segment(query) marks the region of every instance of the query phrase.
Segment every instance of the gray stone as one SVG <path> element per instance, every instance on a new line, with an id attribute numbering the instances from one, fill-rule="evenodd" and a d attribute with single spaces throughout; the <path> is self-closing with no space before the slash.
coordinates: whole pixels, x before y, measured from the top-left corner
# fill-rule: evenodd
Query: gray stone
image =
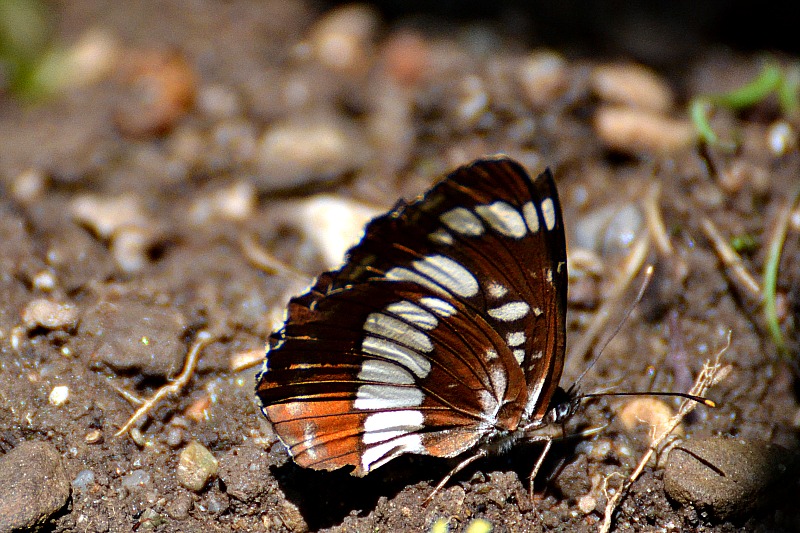
<path id="1" fill-rule="evenodd" d="M 672 499 L 723 520 L 750 512 L 768 499 L 781 480 L 797 468 L 797 457 L 778 446 L 766 443 L 714 437 L 706 439 L 690 440 L 672 449 L 669 455 L 664 476 L 665 489 Z"/>
<path id="2" fill-rule="evenodd" d="M 70 496 L 70 483 L 61 461 L 61 455 L 51 444 L 31 441 L 22 443 L 0 459 L 0 532 L 31 528 L 46 521 L 66 504 Z"/>

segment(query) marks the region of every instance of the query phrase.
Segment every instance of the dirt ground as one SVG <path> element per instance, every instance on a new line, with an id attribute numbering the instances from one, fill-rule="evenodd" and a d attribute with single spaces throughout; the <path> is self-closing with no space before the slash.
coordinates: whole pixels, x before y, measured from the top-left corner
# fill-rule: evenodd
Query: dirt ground
<path id="1" fill-rule="evenodd" d="M 798 448 L 797 345 L 799 211 L 789 212 L 800 169 L 797 117 L 784 115 L 773 96 L 741 113 L 716 108 L 711 123 L 724 141 L 737 145 L 699 148 L 686 109 L 692 97 L 731 90 L 758 76 L 766 58 L 713 47 L 695 51 L 689 60 L 645 69 L 631 57 L 602 57 L 528 45 L 502 25 L 472 22 L 437 24 L 423 18 L 390 22 L 363 4 L 326 12 L 298 0 L 205 2 L 201 1 L 107 3 L 83 0 L 53 4 L 55 38 L 73 57 L 64 89 L 35 104 L 7 93 L 0 97 L 0 452 L 6 455 L 34 440 L 55 448 L 71 486 L 65 507 L 43 516 L 45 531 L 428 531 L 446 521 L 457 532 L 484 518 L 498 531 L 597 531 L 604 514 L 603 480 L 629 474 L 648 445 L 648 429 L 635 421 L 657 417 L 652 408 L 623 417 L 630 400 L 608 398 L 588 403 L 579 427 L 607 426 L 598 435 L 556 443 L 536 483 L 535 501 L 528 499 L 528 476 L 540 450 L 530 445 L 476 463 L 457 476 L 425 507 L 422 502 L 455 462 L 422 457 L 402 457 L 364 478 L 301 469 L 290 461 L 260 413 L 254 394 L 255 373 L 269 332 L 279 323 L 286 302 L 339 257 L 366 218 L 422 192 L 449 169 L 483 155 L 506 152 L 536 173 L 549 166 L 556 176 L 567 224 L 571 282 L 567 362 L 561 385 L 571 385 L 588 362 L 573 350 L 616 287 L 637 248 L 656 268 L 653 284 L 581 384 L 583 391 L 688 390 L 705 362 L 732 340 L 722 359 L 731 374 L 707 393 L 720 406 L 699 408 L 681 424 L 686 440 L 724 436 L 775 444 L 794 456 Z M 723 519 L 667 496 L 662 463 L 648 466 L 615 514 L 614 531 L 795 531 L 800 529 L 800 509 L 778 496 L 800 491 L 793 475 L 746 513 Z M 791 213 L 777 284 L 778 313 L 789 350 L 782 357 L 768 333 L 758 299 L 723 262 L 708 237 L 706 219 L 728 240 L 742 237 L 741 266 L 761 285 L 772 237 L 783 213 Z M 124 436 L 114 436 L 136 410 L 136 399 L 146 399 L 180 373 L 192 345 L 209 334 L 187 385 L 162 400 Z M 640 277 L 628 283 L 599 338 L 607 338 L 635 296 Z M 797 57 L 772 56 L 779 66 L 791 66 Z M 679 403 L 666 399 L 655 404 L 674 410 Z"/>

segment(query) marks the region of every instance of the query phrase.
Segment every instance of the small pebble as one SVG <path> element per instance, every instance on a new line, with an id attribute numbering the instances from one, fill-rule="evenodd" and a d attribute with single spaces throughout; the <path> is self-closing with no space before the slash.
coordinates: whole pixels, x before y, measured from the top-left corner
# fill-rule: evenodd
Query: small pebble
<path id="1" fill-rule="evenodd" d="M 147 223 L 147 218 L 144 210 L 138 198 L 130 195 L 124 195 L 116 197 L 101 197 L 87 194 L 76 197 L 71 203 L 70 210 L 72 216 L 75 221 L 88 227 L 100 238 L 107 239 L 123 227 L 145 227 Z"/>
<path id="2" fill-rule="evenodd" d="M 696 133 L 692 124 L 686 120 L 677 120 L 651 111 L 626 107 L 605 105 L 599 108 L 594 117 L 594 129 L 602 141 L 610 148 L 628 154 L 639 155 L 668 154 L 690 147 L 696 138 Z"/>
<path id="3" fill-rule="evenodd" d="M 165 510 L 170 517 L 176 520 L 183 520 L 189 517 L 189 513 L 193 506 L 193 500 L 190 494 L 182 492 L 172 500 L 167 503 Z"/>
<path id="4" fill-rule="evenodd" d="M 120 371 L 136 371 L 147 376 L 167 378 L 177 374 L 182 367 L 186 351 L 182 338 L 186 325 L 186 319 L 175 310 L 152 304 L 143 303 L 133 300 L 103 301 L 87 310 L 81 320 L 81 342 L 86 344 L 81 348 L 94 359 Z"/>
<path id="5" fill-rule="evenodd" d="M 52 405 L 57 407 L 63 405 L 68 400 L 69 394 L 69 386 L 55 386 L 51 391 L 49 397 L 49 401 Z"/>
<path id="6" fill-rule="evenodd" d="M 748 514 L 760 505 L 765 503 L 780 490 L 787 490 L 790 485 L 795 485 L 798 463 L 797 457 L 782 447 L 763 442 L 739 440 L 720 437 L 706 439 L 688 440 L 670 451 L 664 474 L 665 489 L 671 498 L 685 505 L 693 505 L 698 511 L 705 512 L 721 520 Z"/>
<path id="7" fill-rule="evenodd" d="M 622 64 L 620 65 L 607 65 L 596 67 L 593 71 L 591 77 L 592 89 L 598 97 L 606 102 L 659 112 L 667 112 L 672 108 L 674 99 L 671 89 L 663 80 L 652 71 L 643 66 L 635 64 Z"/>
<path id="8" fill-rule="evenodd" d="M 253 446 L 241 446 L 222 455 L 219 460 L 219 477 L 225 484 L 227 492 L 230 496 L 243 502 L 254 501 L 268 489 L 270 475 L 269 463 L 267 459 L 268 453 L 259 447 Z"/>
<path id="9" fill-rule="evenodd" d="M 767 133 L 768 139 L 768 144 L 771 152 L 776 156 L 783 156 L 789 151 L 797 147 L 798 137 L 792 125 L 784 121 L 778 121 L 771 125 Z"/>
<path id="10" fill-rule="evenodd" d="M 673 409 L 666 403 L 660 399 L 652 397 L 640 397 L 628 401 L 619 411 L 618 418 L 629 433 L 635 430 L 639 425 L 643 424 L 647 425 L 649 429 L 648 434 L 652 436 L 658 436 L 666 430 L 671 419 L 675 414 Z M 681 436 L 685 433 L 680 423 L 671 434 Z"/>
<path id="11" fill-rule="evenodd" d="M 135 273 L 139 271 L 147 265 L 149 261 L 149 251 L 153 246 L 156 240 L 154 232 L 141 227 L 125 227 L 116 232 L 110 245 L 111 253 L 116 263 L 123 272 L 130 273 Z"/>
<path id="12" fill-rule="evenodd" d="M 84 491 L 88 488 L 94 485 L 95 481 L 95 475 L 93 471 L 89 469 L 85 469 L 80 471 L 72 481 L 72 487 L 77 490 L 82 490 Z"/>
<path id="13" fill-rule="evenodd" d="M 218 461 L 209 450 L 197 441 L 191 441 L 180 453 L 179 463 L 176 473 L 178 481 L 181 485 L 191 491 L 198 492 L 203 489 L 211 477 L 217 474 L 218 466 Z"/>
<path id="14" fill-rule="evenodd" d="M 626 252 L 635 239 L 644 230 L 644 218 L 638 207 L 630 202 L 619 205 L 608 205 L 588 212 L 579 218 L 575 226 L 575 243 L 577 247 L 607 256 Z"/>
<path id="15" fill-rule="evenodd" d="M 307 240 L 322 256 L 324 260 L 323 268 L 334 269 L 341 264 L 348 249 L 357 243 L 363 234 L 365 224 L 381 212 L 376 208 L 354 200 L 332 195 L 317 195 L 302 202 L 294 213 L 293 220 L 299 225 L 300 229 Z"/>
<path id="16" fill-rule="evenodd" d="M 258 183 L 259 188 L 266 191 L 303 185 L 312 182 L 330 180 L 355 169 L 362 165 L 369 157 L 363 132 L 353 122 L 328 116 L 316 117 L 300 116 L 287 121 L 274 124 L 266 131 L 259 143 L 257 159 L 263 173 L 259 178 Z"/>
<path id="17" fill-rule="evenodd" d="M 216 219 L 236 221 L 241 221 L 247 219 L 255 209 L 257 200 L 255 186 L 248 181 L 239 181 L 226 188 L 221 189 L 194 201 L 189 211 L 189 215 L 193 223 L 197 225 L 202 225 L 210 219 Z"/>
<path id="18" fill-rule="evenodd" d="M 149 473 L 141 468 L 130 472 L 122 477 L 121 482 L 122 486 L 130 490 L 132 490 L 146 487 L 151 481 L 151 477 Z"/>
<path id="19" fill-rule="evenodd" d="M 70 482 L 62 464 L 61 453 L 47 442 L 25 441 L 4 455 L 0 455 L 0 531 L 5 532 L 31 528 L 45 522 L 66 504 L 70 495 Z"/>
<path id="20" fill-rule="evenodd" d="M 16 176 L 11 186 L 11 193 L 14 199 L 21 204 L 26 205 L 40 199 L 45 190 L 47 181 L 43 171 L 32 168 L 22 172 Z"/>
<path id="21" fill-rule="evenodd" d="M 144 137 L 168 132 L 183 115 L 187 113 L 194 101 L 197 88 L 197 77 L 192 67 L 184 57 L 178 53 L 164 53 L 156 51 L 130 53 L 119 62 L 125 67 L 122 76 L 128 94 L 117 111 L 115 118 L 118 127 L 126 135 Z"/>
<path id="22" fill-rule="evenodd" d="M 34 276 L 32 281 L 34 288 L 43 292 L 51 292 L 56 286 L 56 279 L 54 274 L 48 270 L 44 270 L 39 272 Z"/>
<path id="23" fill-rule="evenodd" d="M 309 41 L 315 56 L 321 63 L 332 70 L 348 72 L 365 70 L 369 63 L 369 58 L 376 32 L 380 25 L 380 17 L 375 9 L 366 4 L 348 4 L 331 10 L 318 19 L 310 31 Z"/>
<path id="24" fill-rule="evenodd" d="M 543 50 L 534 52 L 521 63 L 518 74 L 523 91 L 531 104 L 537 109 L 544 109 L 551 105 L 564 94 L 569 84 L 567 65 L 562 56 L 552 51 Z"/>
<path id="25" fill-rule="evenodd" d="M 218 119 L 232 118 L 238 116 L 241 112 L 241 103 L 239 97 L 233 89 L 222 85 L 204 85 L 200 87 L 197 97 L 197 109 L 211 118 Z"/>
<path id="26" fill-rule="evenodd" d="M 482 117 L 488 111 L 489 101 L 489 95 L 483 82 L 478 76 L 468 76 L 460 83 L 458 99 L 456 103 L 456 121 L 461 125 L 465 127 L 471 127 L 476 125 Z"/>
<path id="27" fill-rule="evenodd" d="M 79 317 L 79 313 L 77 308 L 71 304 L 61 303 L 42 298 L 34 300 L 28 303 L 23 311 L 21 316 L 23 324 L 28 331 L 40 327 L 50 330 L 71 330 L 77 325 Z"/>
<path id="28" fill-rule="evenodd" d="M 92 429 L 85 435 L 84 439 L 87 444 L 97 444 L 103 442 L 103 435 L 102 430 L 98 429 Z"/>

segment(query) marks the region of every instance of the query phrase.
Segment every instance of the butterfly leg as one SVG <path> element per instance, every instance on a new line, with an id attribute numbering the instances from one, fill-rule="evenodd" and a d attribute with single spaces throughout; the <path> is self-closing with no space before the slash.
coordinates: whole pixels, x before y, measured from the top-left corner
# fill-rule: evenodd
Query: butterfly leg
<path id="1" fill-rule="evenodd" d="M 464 460 L 451 470 L 437 485 L 431 493 L 422 504 L 424 505 L 431 501 L 433 497 L 437 494 L 439 490 L 443 488 L 450 479 L 457 473 L 473 462 L 479 459 L 487 456 L 488 452 L 484 449 L 480 449 L 478 452 Z"/>
<path id="2" fill-rule="evenodd" d="M 552 445 L 553 439 L 549 437 L 543 439 L 546 443 L 531 473 L 529 477 L 529 496 L 531 500 L 533 500 L 534 494 L 534 480 L 546 457 Z"/>

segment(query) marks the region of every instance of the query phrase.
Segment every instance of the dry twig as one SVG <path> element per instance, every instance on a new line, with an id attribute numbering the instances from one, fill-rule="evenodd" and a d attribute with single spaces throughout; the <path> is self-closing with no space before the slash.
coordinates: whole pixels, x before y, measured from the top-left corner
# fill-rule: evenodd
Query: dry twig
<path id="1" fill-rule="evenodd" d="M 619 488 L 608 500 L 605 508 L 604 519 L 598 531 L 602 533 L 608 533 L 612 525 L 614 512 L 632 485 L 638 478 L 653 454 L 657 453 L 662 443 L 674 430 L 688 414 L 696 408 L 697 402 L 686 398 L 682 403 L 678 411 L 660 433 L 654 436 L 647 451 L 642 457 L 638 465 L 628 478 L 624 480 Z M 708 390 L 726 377 L 731 369 L 727 366 L 723 367 L 720 359 L 730 346 L 731 334 L 729 330 L 726 344 L 717 354 L 713 362 L 707 361 L 688 394 L 698 397 L 703 397 Z M 607 484 L 609 478 L 620 474 L 615 473 L 604 481 L 604 491 L 607 495 Z"/>
<path id="2" fill-rule="evenodd" d="M 712 244 L 719 257 L 730 273 L 732 281 L 740 294 L 751 299 L 755 302 L 760 303 L 762 296 L 761 286 L 745 265 L 741 257 L 728 243 L 711 220 L 707 218 L 703 218 L 701 222 L 702 229 Z"/>
<path id="3" fill-rule="evenodd" d="M 582 361 L 585 355 L 593 344 L 599 333 L 604 330 L 614 311 L 620 308 L 622 300 L 628 288 L 639 272 L 644 264 L 650 249 L 650 235 L 646 233 L 636 240 L 625 262 L 619 275 L 614 282 L 611 294 L 604 298 L 604 302 L 595 314 L 588 326 L 572 347 L 566 361 Z"/>
<path id="4" fill-rule="evenodd" d="M 193 375 L 195 369 L 202 349 L 213 341 L 213 336 L 209 333 L 205 331 L 201 331 L 197 335 L 193 344 L 188 351 L 182 372 L 177 376 L 175 380 L 160 388 L 150 398 L 143 402 L 139 408 L 119 430 L 114 437 L 118 437 L 124 434 L 142 417 L 152 410 L 162 399 L 172 394 L 178 393 L 189 381 Z"/>

